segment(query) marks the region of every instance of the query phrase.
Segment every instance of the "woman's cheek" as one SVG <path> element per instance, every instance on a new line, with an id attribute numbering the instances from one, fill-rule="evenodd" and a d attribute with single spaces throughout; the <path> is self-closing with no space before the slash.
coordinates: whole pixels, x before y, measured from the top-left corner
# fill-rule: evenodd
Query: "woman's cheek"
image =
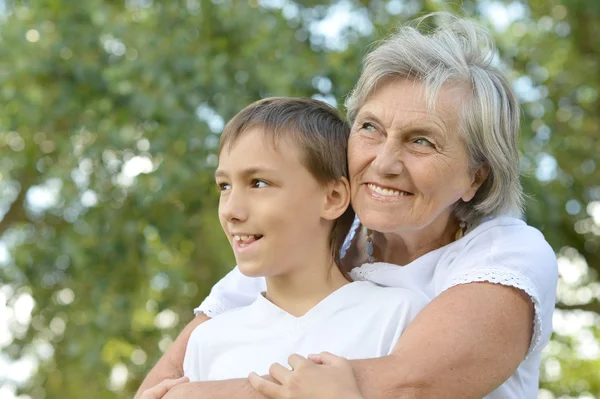
<path id="1" fill-rule="evenodd" d="M 368 147 L 364 145 L 361 145 L 361 142 L 359 138 L 354 138 L 349 141 L 348 152 L 348 163 L 351 182 L 356 173 L 363 168 L 368 158 Z"/>

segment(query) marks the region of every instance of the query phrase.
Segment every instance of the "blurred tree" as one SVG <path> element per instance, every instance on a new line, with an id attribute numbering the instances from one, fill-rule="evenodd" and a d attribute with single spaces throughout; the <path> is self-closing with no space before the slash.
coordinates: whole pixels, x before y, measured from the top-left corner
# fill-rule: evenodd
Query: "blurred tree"
<path id="1" fill-rule="evenodd" d="M 359 74 L 360 60 L 370 42 L 387 34 L 399 23 L 422 12 L 446 9 L 466 13 L 491 24 L 497 35 L 501 62 L 509 72 L 525 105 L 522 147 L 526 189 L 532 196 L 528 209 L 528 222 L 542 230 L 559 255 L 561 274 L 557 318 L 572 329 L 557 326 L 556 336 L 546 352 L 542 375 L 544 394 L 600 393 L 598 332 L 600 249 L 599 92 L 600 88 L 600 4 L 592 0 L 471 1 L 455 2 L 409 0 L 349 1 L 234 0 L 19 1 L 0 3 L 0 238 L 11 255 L 3 259 L 0 246 L 0 298 L 8 299 L 6 318 L 11 336 L 0 341 L 3 354 L 15 359 L 32 355 L 40 362 L 36 374 L 19 389 L 35 398 L 78 397 L 83 393 L 95 398 L 130 397 L 143 377 L 192 315 L 191 311 L 234 263 L 216 217 L 216 197 L 212 174 L 216 163 L 215 150 L 225 121 L 250 102 L 269 95 L 315 96 L 340 106 Z M 30 316 L 17 313 L 31 296 L 36 304 Z M 346 25 L 332 23 L 336 16 L 347 20 Z M 505 25 L 493 14 L 504 13 Z"/>

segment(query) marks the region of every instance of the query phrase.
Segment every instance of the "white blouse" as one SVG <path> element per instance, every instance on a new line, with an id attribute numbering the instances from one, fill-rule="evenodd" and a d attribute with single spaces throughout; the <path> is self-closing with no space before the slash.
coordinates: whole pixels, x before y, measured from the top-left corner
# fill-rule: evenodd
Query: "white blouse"
<path id="1" fill-rule="evenodd" d="M 534 330 L 527 357 L 508 380 L 485 398 L 491 399 L 510 398 L 538 398 L 539 371 L 541 350 L 548 343 L 552 330 L 552 316 L 554 308 L 558 271 L 555 253 L 538 230 L 525 224 L 522 220 L 506 216 L 488 219 L 470 231 L 461 239 L 426 254 L 402 267 L 386 263 L 366 264 L 352 270 L 350 274 L 354 280 L 369 280 L 381 285 L 418 290 L 431 300 L 453 286 L 474 282 L 489 282 L 514 287 L 523 291 L 531 298 L 535 309 Z M 266 287 L 264 278 L 254 278 L 243 276 L 236 267 L 213 287 L 210 294 L 195 311 L 212 317 L 232 309 L 251 304 Z M 341 251 L 344 256 L 360 224 L 356 219 Z"/>

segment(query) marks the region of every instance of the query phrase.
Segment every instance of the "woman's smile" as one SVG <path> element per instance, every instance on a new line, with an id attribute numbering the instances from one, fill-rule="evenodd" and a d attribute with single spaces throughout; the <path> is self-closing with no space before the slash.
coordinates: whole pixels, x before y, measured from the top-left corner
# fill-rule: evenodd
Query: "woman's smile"
<path id="1" fill-rule="evenodd" d="M 371 198 L 375 200 L 386 202 L 392 202 L 404 200 L 407 200 L 408 198 L 413 196 L 413 194 L 408 192 L 392 188 L 379 186 L 373 183 L 368 183 L 364 185 L 367 195 Z"/>

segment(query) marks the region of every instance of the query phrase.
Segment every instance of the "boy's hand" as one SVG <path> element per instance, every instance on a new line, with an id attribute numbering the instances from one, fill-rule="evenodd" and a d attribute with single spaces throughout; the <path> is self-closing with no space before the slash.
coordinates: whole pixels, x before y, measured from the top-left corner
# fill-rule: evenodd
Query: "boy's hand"
<path id="1" fill-rule="evenodd" d="M 190 380 L 186 377 L 182 377 L 177 379 L 167 379 L 163 381 L 157 385 L 144 391 L 140 397 L 140 399 L 160 399 L 172 388 L 177 385 L 188 382 Z"/>
<path id="2" fill-rule="evenodd" d="M 257 391 L 270 398 L 275 399 L 336 399 L 340 398 L 351 399 L 362 399 L 351 365 L 347 360 L 327 352 L 323 352 L 318 355 L 309 355 L 308 359 L 298 355 L 291 355 L 288 360 L 291 370 L 277 363 L 273 364 L 269 370 L 270 376 L 275 383 L 252 372 L 248 378 L 250 383 Z"/>

